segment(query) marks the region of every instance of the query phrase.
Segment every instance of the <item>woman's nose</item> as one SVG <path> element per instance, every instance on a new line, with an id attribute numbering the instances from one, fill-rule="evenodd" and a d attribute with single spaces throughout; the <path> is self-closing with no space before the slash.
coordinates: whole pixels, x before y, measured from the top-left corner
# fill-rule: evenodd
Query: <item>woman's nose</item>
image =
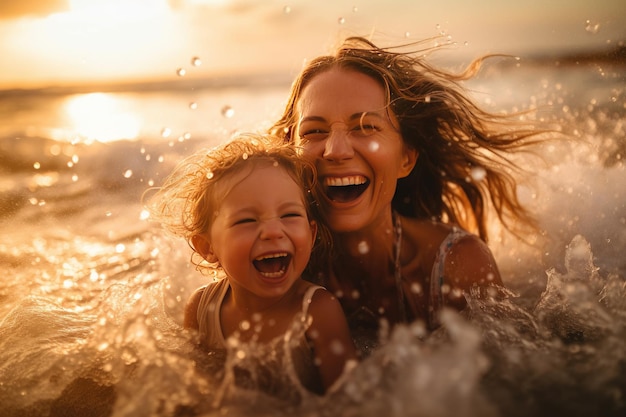
<path id="1" fill-rule="evenodd" d="M 354 155 L 354 151 L 348 132 L 343 128 L 333 128 L 330 132 L 326 140 L 323 157 L 327 160 L 334 161 L 338 161 L 352 158 Z"/>

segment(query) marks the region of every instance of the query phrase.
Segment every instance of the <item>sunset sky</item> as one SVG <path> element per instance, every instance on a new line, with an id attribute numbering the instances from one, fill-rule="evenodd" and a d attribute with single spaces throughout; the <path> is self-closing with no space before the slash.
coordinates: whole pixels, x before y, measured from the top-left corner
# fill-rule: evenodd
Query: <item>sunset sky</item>
<path id="1" fill-rule="evenodd" d="M 626 7 L 623 0 L 530 0 L 515 2 L 488 0 L 467 1 L 461 0 L 389 0 L 385 1 L 363 0 L 290 0 L 16 0 L 0 2 L 0 89 L 42 87 L 51 85 L 132 80 L 142 81 L 175 78 L 177 69 L 184 69 L 189 77 L 233 75 L 263 72 L 295 74 L 305 60 L 327 51 L 330 45 L 345 34 L 374 35 L 374 40 L 387 44 L 430 37 L 442 32 L 458 45 L 455 54 L 462 58 L 488 52 L 522 55 L 533 52 L 550 53 L 616 46 L 626 41 Z"/>

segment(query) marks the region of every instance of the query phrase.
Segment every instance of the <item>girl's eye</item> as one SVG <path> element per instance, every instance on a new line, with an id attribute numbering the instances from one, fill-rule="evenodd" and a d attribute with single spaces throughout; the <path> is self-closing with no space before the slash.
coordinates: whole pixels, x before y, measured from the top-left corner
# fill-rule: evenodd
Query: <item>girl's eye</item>
<path id="1" fill-rule="evenodd" d="M 233 224 L 236 225 L 251 223 L 255 222 L 255 219 L 251 218 L 242 218 L 244 219 L 240 219 L 234 222 Z"/>
<path id="2" fill-rule="evenodd" d="M 304 217 L 305 216 L 301 213 L 295 212 L 291 212 L 293 213 L 287 213 L 281 216 L 283 218 Z"/>

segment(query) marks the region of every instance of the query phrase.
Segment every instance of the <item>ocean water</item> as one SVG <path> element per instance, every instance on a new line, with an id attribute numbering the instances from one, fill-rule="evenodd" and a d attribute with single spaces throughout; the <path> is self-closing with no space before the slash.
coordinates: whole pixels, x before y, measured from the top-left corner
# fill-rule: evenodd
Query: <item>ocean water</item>
<path id="1" fill-rule="evenodd" d="M 470 87 L 478 102 L 497 112 L 537 108 L 534 119 L 561 127 L 568 139 L 537 146 L 539 156 L 519 159 L 531 174 L 520 179 L 520 194 L 539 220 L 543 233 L 523 243 L 494 226 L 490 244 L 498 260 L 507 289 L 498 293 L 470 294 L 467 312 L 445 311 L 443 328 L 428 336 L 419 324 L 400 326 L 381 334 L 381 346 L 363 361 L 325 398 L 303 394 L 301 404 L 291 405 L 222 382 L 221 376 L 229 372 L 215 358 L 196 349 L 191 335 L 181 330 L 182 308 L 191 292 L 206 280 L 190 264 L 187 244 L 167 236 L 147 218 L 140 201 L 144 190 L 161 182 L 179 160 L 199 147 L 215 145 L 238 130 L 261 130 L 277 117 L 287 96 L 288 84 L 195 88 L 190 87 L 93 93 L 54 91 L 0 93 L 0 409 L 3 416 L 363 416 L 620 416 L 626 414 L 626 66 L 604 62 L 556 65 L 524 63 L 510 66 L 488 65 Z M 233 345 L 228 364 L 248 351 Z"/>

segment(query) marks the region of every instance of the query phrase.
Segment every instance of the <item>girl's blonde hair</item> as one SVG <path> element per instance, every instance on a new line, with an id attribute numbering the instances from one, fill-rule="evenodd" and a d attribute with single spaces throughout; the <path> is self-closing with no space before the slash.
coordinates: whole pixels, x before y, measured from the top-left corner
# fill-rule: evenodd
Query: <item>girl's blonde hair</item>
<path id="1" fill-rule="evenodd" d="M 543 131 L 523 126 L 511 116 L 490 113 L 481 109 L 469 99 L 458 82 L 474 77 L 485 57 L 476 60 L 463 73 L 453 74 L 431 66 L 423 58 L 429 48 L 406 53 L 396 48 L 380 48 L 363 37 L 349 37 L 332 55 L 317 57 L 306 66 L 293 84 L 283 116 L 270 128 L 270 132 L 289 142 L 294 142 L 293 133 L 298 122 L 297 105 L 303 90 L 317 75 L 335 68 L 359 72 L 376 80 L 386 91 L 388 108 L 397 117 L 405 144 L 419 152 L 417 163 L 409 175 L 399 180 L 392 204 L 395 211 L 405 216 L 419 218 L 431 218 L 458 224 L 479 234 L 483 239 L 487 240 L 487 206 L 491 205 L 504 226 L 514 232 L 522 225 L 534 226 L 534 221 L 518 199 L 516 192 L 517 184 L 511 172 L 520 169 L 507 158 L 507 153 L 515 149 L 524 148 L 537 141 L 536 136 Z M 481 172 L 481 181 L 472 181 L 472 172 Z"/>
<path id="2" fill-rule="evenodd" d="M 153 220 L 157 221 L 167 230 L 173 234 L 184 238 L 193 250 L 192 262 L 201 270 L 205 264 L 192 243 L 192 238 L 210 230 L 216 213 L 219 209 L 220 201 L 227 191 L 224 179 L 228 178 L 244 169 L 250 169 L 260 162 L 269 162 L 284 169 L 301 189 L 309 220 L 318 223 L 317 241 L 313 249 L 312 257 L 319 261 L 328 256 L 330 249 L 330 233 L 323 223 L 315 196 L 316 171 L 313 164 L 301 157 L 299 150 L 291 144 L 286 144 L 277 138 L 270 135 L 252 134 L 241 134 L 228 142 L 211 149 L 202 149 L 181 161 L 156 192 L 147 202 L 147 207 Z M 220 265 L 206 265 L 213 268 Z"/>

